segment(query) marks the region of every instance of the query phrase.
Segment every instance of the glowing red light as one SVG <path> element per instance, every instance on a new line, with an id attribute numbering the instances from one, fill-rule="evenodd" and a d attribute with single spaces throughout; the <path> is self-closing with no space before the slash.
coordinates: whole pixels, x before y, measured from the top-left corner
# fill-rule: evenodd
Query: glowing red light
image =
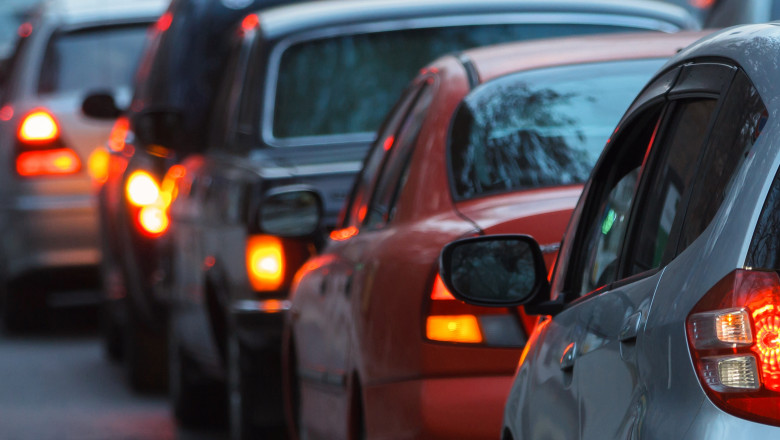
<path id="1" fill-rule="evenodd" d="M 776 391 L 780 391 L 780 312 L 774 304 L 768 304 L 752 312 L 756 331 L 756 340 L 753 351 L 759 356 L 763 381 L 766 388 Z"/>
<path id="2" fill-rule="evenodd" d="M 394 142 L 394 136 L 391 135 L 384 140 L 383 145 L 384 150 L 387 151 L 391 148 Z"/>
<path id="3" fill-rule="evenodd" d="M 342 241 L 347 240 L 352 237 L 358 234 L 358 230 L 355 226 L 351 226 L 346 228 L 332 231 L 330 235 L 331 240 L 338 241 Z"/>
<path id="4" fill-rule="evenodd" d="M 14 110 L 12 106 L 10 105 L 6 105 L 1 108 L 0 109 L 0 120 L 3 121 L 8 121 L 12 119 L 14 114 Z"/>
<path id="5" fill-rule="evenodd" d="M 167 31 L 170 27 L 172 23 L 173 16 L 171 12 L 166 12 L 159 18 L 155 26 L 158 32 L 163 32 Z"/>
<path id="6" fill-rule="evenodd" d="M 55 140 L 59 135 L 59 127 L 53 116 L 45 110 L 36 110 L 25 117 L 20 126 L 18 134 L 19 139 L 26 142 L 46 142 Z"/>
<path id="7" fill-rule="evenodd" d="M 25 22 L 20 25 L 17 31 L 19 36 L 22 38 L 26 38 L 30 36 L 32 34 L 33 28 L 32 24 L 28 22 Z"/>
<path id="8" fill-rule="evenodd" d="M 254 29 L 259 23 L 259 17 L 255 14 L 248 14 L 243 20 L 241 26 L 244 31 L 248 31 Z"/>
<path id="9" fill-rule="evenodd" d="M 434 283 L 433 289 L 431 295 L 431 299 L 436 300 L 455 300 L 454 296 L 451 293 L 446 287 L 443 282 L 439 274 L 437 274 Z"/>

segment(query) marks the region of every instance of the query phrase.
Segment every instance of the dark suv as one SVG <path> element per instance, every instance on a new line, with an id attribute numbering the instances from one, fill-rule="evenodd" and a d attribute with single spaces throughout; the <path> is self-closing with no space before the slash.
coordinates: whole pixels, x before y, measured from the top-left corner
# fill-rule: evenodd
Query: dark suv
<path id="1" fill-rule="evenodd" d="M 146 51 L 136 74 L 134 95 L 130 106 L 117 121 L 108 144 L 110 154 L 108 172 L 98 194 L 103 255 L 102 274 L 105 295 L 105 311 L 102 316 L 105 344 L 109 357 L 116 358 L 123 356 L 130 384 L 137 388 L 162 388 L 166 380 L 166 350 L 167 306 L 165 296 L 167 277 L 167 216 L 157 203 L 165 170 L 189 153 L 202 150 L 206 144 L 206 125 L 219 80 L 226 63 L 227 47 L 235 26 L 249 10 L 283 2 L 274 0 L 173 0 L 168 9 L 157 21 L 150 33 Z M 110 95 L 96 94 L 90 97 L 93 105 L 84 110 L 96 117 L 114 117 L 121 112 Z"/>
<path id="2" fill-rule="evenodd" d="M 282 323 L 289 306 L 287 295 L 297 268 L 323 244 L 313 234 L 316 223 L 294 229 L 283 219 L 292 212 L 305 219 L 318 219 L 318 210 L 324 211 L 324 229 L 332 228 L 378 126 L 409 80 L 429 61 L 442 54 L 491 43 L 551 36 L 636 30 L 674 31 L 697 26 L 686 12 L 665 4 L 641 2 L 548 2 L 493 0 L 475 3 L 470 1 L 403 0 L 390 2 L 326 1 L 285 6 L 246 16 L 232 46 L 227 70 L 211 122 L 210 146 L 202 153 L 192 154 L 169 171 L 172 193 L 170 237 L 173 251 L 170 329 L 170 370 L 175 409 L 203 395 L 204 378 L 229 382 L 231 418 L 236 437 L 282 422 L 280 359 Z M 315 189 L 318 195 L 309 197 L 310 193 L 293 191 L 302 188 Z"/>

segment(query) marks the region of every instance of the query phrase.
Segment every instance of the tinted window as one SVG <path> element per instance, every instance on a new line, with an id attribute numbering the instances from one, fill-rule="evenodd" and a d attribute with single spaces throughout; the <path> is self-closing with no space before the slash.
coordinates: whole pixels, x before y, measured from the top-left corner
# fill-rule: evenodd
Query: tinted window
<path id="1" fill-rule="evenodd" d="M 629 271 L 628 275 L 659 267 L 662 261 L 668 261 L 675 255 L 676 247 L 675 232 L 679 230 L 684 214 L 684 201 L 698 169 L 698 163 L 710 125 L 710 121 L 717 104 L 715 99 L 679 101 L 671 114 L 661 141 L 656 143 L 653 169 L 647 184 L 648 191 L 646 199 L 640 208 L 638 242 L 632 254 L 633 268 Z"/>
<path id="2" fill-rule="evenodd" d="M 446 53 L 493 43 L 553 36 L 622 31 L 629 29 L 614 26 L 535 24 L 516 24 L 512 25 L 485 25 L 419 29 L 344 36 L 297 43 L 288 48 L 281 57 L 273 117 L 273 136 L 280 138 L 326 135 L 375 131 L 390 106 L 404 87 L 426 63 Z"/>
<path id="3" fill-rule="evenodd" d="M 396 133 L 403 122 L 411 107 L 420 94 L 425 83 L 414 85 L 407 90 L 391 111 L 379 132 L 379 136 L 364 160 L 363 166 L 354 184 L 351 197 L 342 215 L 342 219 L 339 223 L 344 227 L 361 225 L 367 214 L 369 200 L 382 166 L 388 156 L 387 152 L 394 142 Z"/>
<path id="4" fill-rule="evenodd" d="M 114 89 L 120 86 L 129 86 L 145 42 L 146 26 L 124 26 L 126 27 L 98 28 L 68 33 L 55 34 L 47 47 L 39 80 L 38 89 L 41 94 L 68 92 L 101 89 Z"/>
<path id="5" fill-rule="evenodd" d="M 678 249 L 678 253 L 695 240 L 709 224 L 722 203 L 731 184 L 734 173 L 747 155 L 760 133 L 768 118 L 768 113 L 758 93 L 744 73 L 740 71 L 730 89 L 716 120 L 705 155 L 701 163 L 688 207 Z"/>
<path id="6" fill-rule="evenodd" d="M 582 236 L 575 241 L 574 249 L 578 249 L 573 257 L 575 261 L 569 271 L 572 275 L 567 282 L 567 290 L 583 295 L 616 280 L 618 263 L 629 221 L 630 214 L 643 161 L 657 128 L 660 108 L 654 108 L 641 115 L 627 126 L 615 141 L 615 145 L 604 159 L 603 164 L 595 173 L 591 181 L 588 198 L 584 208 L 578 232 Z"/>
<path id="7" fill-rule="evenodd" d="M 625 110 L 663 60 L 644 60 L 640 61 L 604 63 L 541 70 L 511 75 L 477 87 L 461 104 L 454 119 L 450 136 L 450 164 L 455 198 L 466 199 L 488 194 L 544 186 L 581 183 L 586 180 L 606 141 Z"/>
<path id="8" fill-rule="evenodd" d="M 745 266 L 762 269 L 770 269 L 780 271 L 780 169 L 774 179 L 760 216 L 757 226 L 752 239 Z"/>
<path id="9" fill-rule="evenodd" d="M 370 204 L 366 224 L 369 227 L 375 228 L 383 226 L 393 218 L 396 199 L 407 177 L 414 145 L 415 145 L 429 106 L 434 96 L 433 87 L 427 86 L 421 92 L 414 106 L 396 134 L 393 142 L 382 145 L 384 149 L 389 151 Z M 428 85 L 434 81 L 431 77 Z"/>

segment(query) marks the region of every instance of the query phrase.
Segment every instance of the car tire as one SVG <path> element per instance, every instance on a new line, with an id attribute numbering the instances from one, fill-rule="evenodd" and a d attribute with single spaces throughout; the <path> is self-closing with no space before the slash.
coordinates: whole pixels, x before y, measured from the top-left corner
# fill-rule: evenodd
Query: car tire
<path id="1" fill-rule="evenodd" d="M 29 328 L 31 319 L 32 312 L 29 306 L 22 301 L 16 291 L 5 285 L 0 292 L 0 306 L 2 309 L 2 322 L 3 330 L 7 333 L 17 333 Z"/>
<path id="2" fill-rule="evenodd" d="M 163 391 L 167 386 L 167 350 L 165 337 L 153 331 L 132 317 L 131 312 L 124 331 L 123 344 L 124 351 L 123 356 L 125 372 L 131 388 L 137 391 Z"/>
<path id="3" fill-rule="evenodd" d="M 174 416 L 182 425 L 193 427 L 211 426 L 223 424 L 224 418 L 225 399 L 222 385 L 207 381 L 199 374 L 194 363 L 187 355 L 180 343 L 175 328 L 169 325 L 168 340 L 168 388 L 170 402 Z"/>
<path id="4" fill-rule="evenodd" d="M 241 345 L 234 332 L 230 332 L 227 338 L 227 389 L 229 413 L 230 440 L 245 440 L 261 438 L 266 439 L 286 439 L 286 431 L 284 426 L 265 426 L 258 422 L 259 414 L 262 410 L 260 403 L 261 382 L 257 376 L 259 360 L 247 349 Z"/>

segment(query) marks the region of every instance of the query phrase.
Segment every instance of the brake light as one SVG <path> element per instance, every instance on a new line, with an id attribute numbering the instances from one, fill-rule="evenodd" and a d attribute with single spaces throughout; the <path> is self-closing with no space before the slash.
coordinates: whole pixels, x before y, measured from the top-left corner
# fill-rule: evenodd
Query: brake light
<path id="1" fill-rule="evenodd" d="M 156 237 L 161 235 L 168 230 L 170 222 L 167 212 L 162 206 L 152 205 L 142 207 L 138 212 L 137 221 L 143 232 L 150 237 Z"/>
<path id="2" fill-rule="evenodd" d="M 246 263 L 248 278 L 254 290 L 259 291 L 276 291 L 282 286 L 285 276 L 285 266 L 284 249 L 280 238 L 268 235 L 256 235 L 250 237 L 247 242 L 246 253 Z"/>
<path id="3" fill-rule="evenodd" d="M 59 137 L 59 127 L 53 116 L 44 110 L 37 110 L 27 115 L 23 120 L 19 128 L 18 137 L 20 141 L 30 143 L 38 143 L 54 141 Z"/>
<path id="4" fill-rule="evenodd" d="M 19 175 L 25 177 L 29 177 L 47 175 L 64 175 L 76 173 L 80 170 L 81 165 L 79 157 L 72 150 L 65 148 L 37 150 L 19 153 L 16 160 L 16 170 Z"/>
<path id="5" fill-rule="evenodd" d="M 512 309 L 502 308 L 492 308 L 472 306 L 456 300 L 446 287 L 438 274 L 435 277 L 429 298 L 428 311 L 424 329 L 426 338 L 431 341 L 467 344 L 483 344 L 488 346 L 519 347 L 525 343 L 526 337 L 521 313 L 511 313 Z"/>
<path id="6" fill-rule="evenodd" d="M 130 126 L 129 119 L 123 116 L 118 118 L 115 122 L 109 135 L 108 144 L 109 149 L 114 152 L 120 152 L 124 150 L 127 136 Z"/>
<path id="7" fill-rule="evenodd" d="M 780 329 L 780 278 L 777 273 L 746 270 L 735 270 L 715 285 L 696 305 L 687 319 L 687 332 L 691 351 L 699 378 L 711 400 L 723 410 L 743 418 L 780 426 Z"/>
<path id="8" fill-rule="evenodd" d="M 349 227 L 341 229 L 333 230 L 330 234 L 330 239 L 334 241 L 345 241 L 358 234 L 359 231 L 357 227 L 353 226 L 349 226 Z"/>
<path id="9" fill-rule="evenodd" d="M 160 190 L 159 186 L 153 177 L 148 173 L 144 171 L 135 171 L 129 177 L 126 184 L 126 195 L 129 202 L 134 205 L 139 207 L 152 205 L 157 202 L 160 196 Z"/>

